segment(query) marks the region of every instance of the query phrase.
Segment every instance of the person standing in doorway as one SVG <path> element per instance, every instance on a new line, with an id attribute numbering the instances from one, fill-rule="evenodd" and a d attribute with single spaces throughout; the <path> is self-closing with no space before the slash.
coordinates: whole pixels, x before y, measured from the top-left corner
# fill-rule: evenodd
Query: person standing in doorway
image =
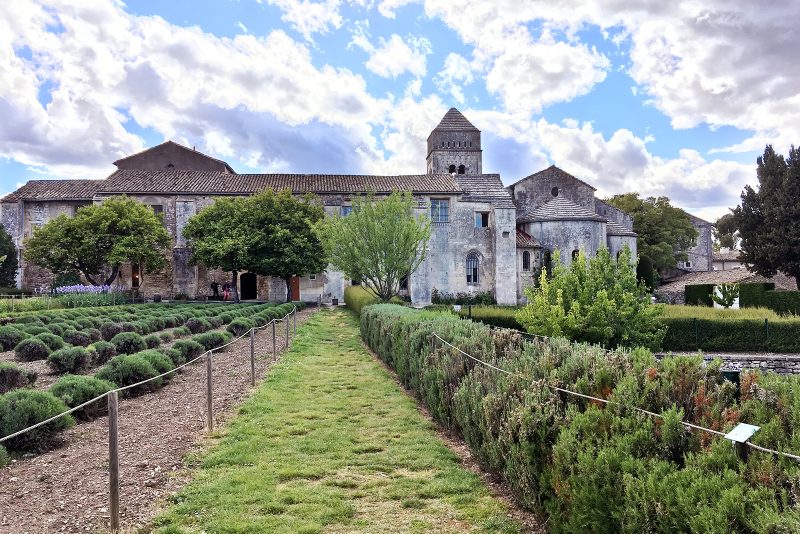
<path id="1" fill-rule="evenodd" d="M 212 290 L 212 298 L 215 300 L 219 300 L 220 297 L 219 292 L 219 286 L 218 282 L 214 279 L 211 283 L 210 286 Z"/>
<path id="2" fill-rule="evenodd" d="M 231 287 L 230 283 L 226 281 L 223 285 L 223 300 L 226 301 L 230 300 L 230 291 Z"/>

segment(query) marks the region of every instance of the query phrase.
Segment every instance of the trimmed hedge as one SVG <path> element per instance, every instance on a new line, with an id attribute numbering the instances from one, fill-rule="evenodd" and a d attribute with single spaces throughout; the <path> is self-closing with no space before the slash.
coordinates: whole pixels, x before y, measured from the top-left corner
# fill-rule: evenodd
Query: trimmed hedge
<path id="1" fill-rule="evenodd" d="M 471 320 L 497 327 L 519 330 L 524 330 L 521 324 L 517 321 L 516 316 L 520 308 L 513 307 L 491 306 L 472 306 L 471 311 L 468 306 L 462 306 L 461 310 L 457 313 L 464 318 L 469 318 L 471 312 Z"/>
<path id="2" fill-rule="evenodd" d="M 763 298 L 765 292 L 774 290 L 776 284 L 772 283 L 739 283 L 739 305 L 741 308 L 750 307 L 764 307 Z"/>
<path id="3" fill-rule="evenodd" d="M 364 307 L 378 302 L 378 298 L 372 293 L 360 285 L 358 286 L 350 286 L 344 289 L 344 301 L 347 307 L 354 311 L 356 314 L 360 314 Z"/>
<path id="4" fill-rule="evenodd" d="M 47 357 L 47 362 L 51 369 L 59 374 L 66 373 L 78 373 L 90 367 L 92 363 L 92 354 L 86 349 L 82 347 L 66 347 L 53 352 Z"/>
<path id="5" fill-rule="evenodd" d="M 0 326 L 0 348 L 3 351 L 7 351 L 14 348 L 24 339 L 28 337 L 28 334 L 10 326 Z"/>
<path id="6" fill-rule="evenodd" d="M 201 345 L 207 350 L 215 349 L 231 341 L 232 335 L 228 332 L 207 332 L 193 337 L 192 339 Z"/>
<path id="7" fill-rule="evenodd" d="M 558 338 L 525 342 L 520 334 L 460 319 L 451 314 L 427 312 L 391 305 L 368 306 L 361 314 L 361 335 L 368 346 L 395 371 L 441 425 L 462 436 L 481 465 L 505 478 L 518 501 L 526 508 L 547 512 L 550 532 L 800 532 L 800 512 L 796 498 L 787 499 L 785 487 L 800 471 L 795 461 L 751 451 L 746 461 L 737 457 L 725 439 L 684 428 L 682 421 L 727 432 L 741 421 L 762 426 L 752 441 L 761 446 L 796 452 L 800 421 L 795 414 L 800 402 L 800 377 L 744 372 L 741 389 L 723 378 L 719 361 L 706 365 L 700 356 L 669 357 L 658 361 L 647 350 L 611 351 Z M 431 343 L 434 333 L 476 358 L 508 371 L 508 375 L 478 364 L 438 341 Z M 555 386 L 614 401 L 620 404 L 608 407 L 556 391 Z M 623 407 L 635 406 L 663 415 L 659 420 Z"/>
<path id="8" fill-rule="evenodd" d="M 36 380 L 37 374 L 22 367 L 9 362 L 0 361 L 0 395 L 14 389 L 26 387 L 33 384 Z"/>
<path id="9" fill-rule="evenodd" d="M 115 347 L 118 354 L 133 354 L 147 349 L 147 345 L 143 337 L 139 334 L 135 332 L 122 332 L 112 337 L 111 342 Z"/>
<path id="10" fill-rule="evenodd" d="M 157 370 L 159 375 L 173 370 L 175 366 L 170 358 L 161 352 L 156 350 L 146 350 L 136 355 L 146 360 Z M 162 378 L 167 381 L 171 378 L 171 374 Z"/>
<path id="11" fill-rule="evenodd" d="M 33 336 L 46 344 L 50 350 L 57 350 L 63 348 L 65 344 L 64 340 L 60 337 L 54 334 L 47 332 L 43 332 Z"/>
<path id="12" fill-rule="evenodd" d="M 800 291 L 768 291 L 763 294 L 763 305 L 783 315 L 800 315 Z"/>
<path id="13" fill-rule="evenodd" d="M 186 361 L 193 359 L 201 355 L 206 350 L 203 345 L 191 339 L 187 340 L 178 340 L 173 344 L 172 348 L 180 352 Z"/>
<path id="14" fill-rule="evenodd" d="M 227 325 L 226 330 L 232 334 L 237 337 L 243 334 L 248 331 L 255 326 L 256 326 L 254 320 L 246 318 L 236 318 Z"/>
<path id="15" fill-rule="evenodd" d="M 18 389 L 4 394 L 0 396 L 0 437 L 9 435 L 64 412 L 68 409 L 65 404 L 51 393 L 29 389 Z M 57 433 L 73 425 L 75 421 L 72 416 L 66 415 L 49 423 L 4 442 L 5 447 L 13 451 L 37 451 L 50 447 L 56 440 Z"/>
<path id="16" fill-rule="evenodd" d="M 108 360 L 117 355 L 116 347 L 113 343 L 101 340 L 90 345 L 89 349 L 94 352 L 96 364 L 105 364 Z"/>
<path id="17" fill-rule="evenodd" d="M 698 305 L 713 306 L 712 294 L 715 286 L 714 284 L 697 284 L 691 285 L 685 285 L 685 299 L 684 301 L 686 305 Z"/>
<path id="18" fill-rule="evenodd" d="M 137 383 L 141 381 L 155 377 L 160 374 L 149 361 L 136 355 L 123 354 L 115 357 L 108 361 L 96 374 L 96 378 L 112 382 L 122 387 Z M 164 384 L 160 378 L 124 391 L 123 395 L 136 396 L 156 390 Z"/>
<path id="19" fill-rule="evenodd" d="M 21 340 L 14 349 L 16 358 L 19 360 L 28 362 L 33 361 L 46 359 L 49 355 L 51 351 L 43 341 L 36 338 L 29 338 Z"/>
<path id="20" fill-rule="evenodd" d="M 800 352 L 800 321 L 774 321 L 747 319 L 719 319 L 711 320 L 703 319 L 662 317 L 661 321 L 668 327 L 663 343 L 663 351 L 689 351 L 700 350 L 712 352 L 726 351 L 737 352 L 772 352 L 795 353 Z"/>
<path id="21" fill-rule="evenodd" d="M 64 402 L 68 407 L 72 408 L 117 388 L 114 383 L 94 377 L 89 376 L 65 375 L 50 387 L 50 392 Z M 106 413 L 107 409 L 107 400 L 103 398 L 74 412 L 79 419 L 90 420 Z"/>

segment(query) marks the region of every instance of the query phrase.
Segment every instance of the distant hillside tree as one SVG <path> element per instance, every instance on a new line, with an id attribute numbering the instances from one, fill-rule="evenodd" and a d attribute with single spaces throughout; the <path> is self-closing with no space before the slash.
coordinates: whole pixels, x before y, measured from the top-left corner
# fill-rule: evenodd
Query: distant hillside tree
<path id="1" fill-rule="evenodd" d="M 0 262 L 0 287 L 14 287 L 16 284 L 16 272 L 18 268 L 18 261 L 16 247 L 10 234 L 6 231 L 4 227 L 0 226 L 0 258 L 3 258 Z"/>
<path id="2" fill-rule="evenodd" d="M 401 279 L 415 272 L 427 254 L 427 244 L 430 237 L 430 219 L 416 217 L 413 212 L 414 200 L 410 193 L 393 192 L 389 197 L 380 200 L 371 195 L 354 199 L 352 212 L 348 215 L 329 217 L 316 227 L 331 264 L 352 279 L 361 281 L 364 286 L 370 289 L 383 301 L 388 301 L 398 293 Z"/>
<path id="3" fill-rule="evenodd" d="M 671 205 L 668 197 L 651 197 L 640 199 L 638 193 L 625 193 L 605 200 L 610 204 L 624 211 L 633 217 L 633 230 L 638 234 L 637 247 L 639 255 L 647 257 L 652 261 L 654 268 L 660 272 L 676 267 L 678 262 L 688 260 L 687 251 L 696 244 L 698 233 L 686 212 Z"/>
<path id="4" fill-rule="evenodd" d="M 78 270 L 92 285 L 111 285 L 117 277 L 122 263 L 137 263 L 148 272 L 156 272 L 164 267 L 166 250 L 171 241 L 161 219 L 149 206 L 123 195 L 106 199 L 102 204 L 93 204 L 79 208 L 73 218 L 61 214 L 33 232 L 32 236 L 25 241 L 25 259 L 58 274 Z M 109 272 L 105 278 L 98 278 L 98 273 Z"/>
<path id="5" fill-rule="evenodd" d="M 735 249 L 738 241 L 738 231 L 736 219 L 734 213 L 729 213 L 720 217 L 713 225 L 713 232 L 715 240 L 716 249 L 723 248 Z"/>
<path id="6" fill-rule="evenodd" d="M 772 146 L 767 146 L 763 155 L 757 159 L 757 178 L 759 183 L 756 191 L 747 184 L 741 195 L 741 203 L 733 212 L 741 240 L 741 259 L 752 270 L 764 276 L 772 276 L 779 270 L 793 277 L 800 283 L 800 198 L 800 148 L 790 147 L 788 159 L 776 153 Z"/>

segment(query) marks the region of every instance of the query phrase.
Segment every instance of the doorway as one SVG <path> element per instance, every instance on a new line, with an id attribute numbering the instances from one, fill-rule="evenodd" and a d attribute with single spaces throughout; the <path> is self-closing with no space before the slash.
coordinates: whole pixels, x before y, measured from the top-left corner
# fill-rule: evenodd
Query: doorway
<path id="1" fill-rule="evenodd" d="M 256 274 L 247 272 L 240 275 L 240 300 L 255 300 L 257 297 L 257 278 Z"/>
<path id="2" fill-rule="evenodd" d="M 300 278 L 297 276 L 292 276 L 290 279 L 291 301 L 300 301 Z"/>

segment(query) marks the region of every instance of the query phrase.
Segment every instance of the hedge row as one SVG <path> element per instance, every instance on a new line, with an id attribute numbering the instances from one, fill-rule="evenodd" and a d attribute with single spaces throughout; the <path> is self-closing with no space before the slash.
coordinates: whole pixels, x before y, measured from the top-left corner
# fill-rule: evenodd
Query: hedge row
<path id="1" fill-rule="evenodd" d="M 661 319 L 668 327 L 663 343 L 663 351 L 688 351 L 701 350 L 705 351 L 758 352 L 772 352 L 795 353 L 800 352 L 800 321 L 776 321 L 745 319 L 717 319 L 711 320 L 687 318 L 665 318 Z"/>
<path id="2" fill-rule="evenodd" d="M 563 532 L 800 532 L 799 495 L 788 490 L 800 476 L 800 465 L 787 459 L 751 451 L 746 462 L 737 457 L 727 441 L 703 432 L 688 432 L 681 420 L 727 432 L 741 420 L 762 427 L 752 440 L 758 444 L 797 453 L 800 449 L 800 378 L 744 373 L 740 390 L 721 376 L 719 362 L 706 366 L 699 356 L 656 359 L 646 350 L 607 352 L 592 346 L 572 344 L 563 339 L 524 342 L 519 334 L 505 330 L 491 331 L 488 327 L 447 314 L 419 311 L 388 304 L 366 307 L 361 316 L 361 336 L 383 361 L 394 368 L 404 385 L 412 389 L 438 422 L 462 436 L 482 466 L 505 477 L 522 506 L 547 512 L 549 531 Z M 438 341 L 431 344 L 433 332 L 471 355 L 513 373 L 504 375 L 467 359 Z M 552 390 L 551 385 L 618 402 L 610 407 Z M 623 407 L 636 406 L 664 415 L 661 420 L 649 417 Z"/>
<path id="3" fill-rule="evenodd" d="M 359 285 L 354 285 L 345 288 L 344 295 L 344 301 L 347 307 L 354 311 L 356 314 L 360 314 L 363 308 L 368 305 L 377 303 L 378 299 L 374 294 Z"/>
<path id="4" fill-rule="evenodd" d="M 685 294 L 685 305 L 699 305 L 712 306 L 713 304 L 712 294 L 715 286 L 714 284 L 697 284 L 693 285 L 686 285 L 684 290 Z"/>

